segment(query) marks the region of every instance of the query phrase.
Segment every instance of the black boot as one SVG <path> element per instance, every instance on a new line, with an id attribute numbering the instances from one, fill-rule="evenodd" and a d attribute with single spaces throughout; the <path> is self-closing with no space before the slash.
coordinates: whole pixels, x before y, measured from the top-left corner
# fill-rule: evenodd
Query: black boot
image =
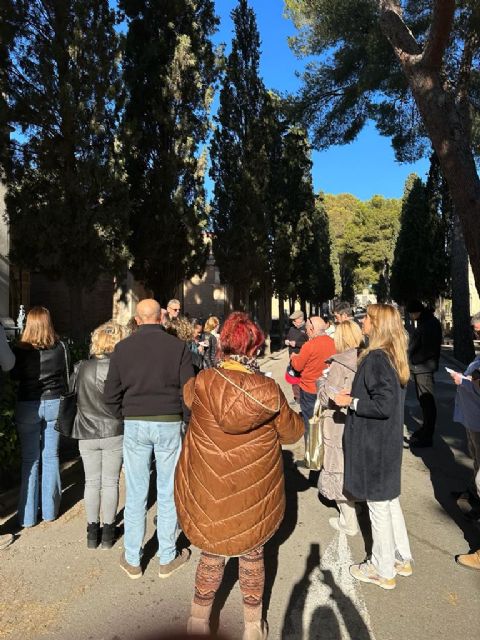
<path id="1" fill-rule="evenodd" d="M 99 542 L 99 532 L 100 530 L 99 523 L 87 523 L 87 547 L 90 549 L 97 549 Z"/>
<path id="2" fill-rule="evenodd" d="M 112 548 L 113 544 L 114 544 L 116 531 L 116 527 L 115 523 L 109 524 L 104 523 L 103 525 L 101 545 L 103 549 L 108 549 Z"/>

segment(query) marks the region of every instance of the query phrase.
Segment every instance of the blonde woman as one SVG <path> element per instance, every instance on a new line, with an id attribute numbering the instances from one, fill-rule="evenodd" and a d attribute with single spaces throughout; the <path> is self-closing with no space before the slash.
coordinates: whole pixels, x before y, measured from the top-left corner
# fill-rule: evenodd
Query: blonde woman
<path id="1" fill-rule="evenodd" d="M 68 360 L 66 348 L 60 341 L 55 331 L 49 311 L 44 307 L 33 307 L 27 314 L 25 328 L 19 342 L 14 349 L 16 361 L 11 374 L 19 383 L 15 417 L 20 439 L 22 460 L 21 483 L 18 511 L 19 524 L 23 527 L 32 527 L 38 522 L 40 505 L 43 521 L 54 521 L 58 514 L 61 495 L 61 485 L 58 450 L 59 444 L 59 434 L 55 429 L 61 395 L 66 391 L 68 382 Z"/>
<path id="2" fill-rule="evenodd" d="M 218 336 L 219 338 L 218 329 L 220 322 L 216 316 L 210 316 L 206 321 L 204 327 L 204 368 L 210 368 L 215 366 L 217 362 L 217 356 Z"/>
<path id="3" fill-rule="evenodd" d="M 127 332 L 126 328 L 110 320 L 95 329 L 91 336 L 90 359 L 82 361 L 76 365 L 73 378 L 77 396 L 77 412 L 71 436 L 79 440 L 79 447 L 85 473 L 85 484 L 84 497 L 87 520 L 87 547 L 93 549 L 98 547 L 100 540 L 100 513 L 103 517 L 103 525 L 101 543 L 103 549 L 112 548 L 115 538 L 115 520 L 118 506 L 119 480 L 123 456 L 123 418 L 112 414 L 103 401 L 104 384 L 109 370 L 110 356 L 116 344 L 126 336 Z"/>
<path id="4" fill-rule="evenodd" d="M 358 525 L 355 508 L 355 503 L 344 494 L 344 455 L 342 442 L 347 410 L 336 405 L 334 401 L 335 396 L 342 390 L 350 392 L 357 367 L 358 349 L 362 341 L 362 333 L 358 324 L 350 320 L 338 323 L 333 337 L 337 353 L 328 360 L 329 366 L 327 375 L 318 380 L 318 394 L 320 402 L 324 410 L 325 419 L 323 424 L 324 446 L 324 460 L 323 467 L 320 473 L 318 487 L 321 494 L 328 499 L 336 501 L 340 513 L 339 518 L 330 518 L 329 523 L 335 529 L 353 536 L 358 532 Z"/>
<path id="5" fill-rule="evenodd" d="M 345 459 L 344 490 L 358 499 L 367 501 L 371 522 L 373 543 L 371 560 L 350 567 L 350 574 L 358 580 L 375 584 L 384 589 L 394 589 L 396 585 L 395 575 L 408 576 L 412 574 L 412 557 L 405 523 L 399 500 L 401 479 L 401 465 L 403 449 L 403 433 L 405 388 L 409 378 L 407 354 L 407 339 L 399 313 L 392 305 L 376 304 L 368 306 L 362 329 L 364 334 L 369 337 L 369 346 L 361 354 L 350 394 L 342 392 L 335 397 L 335 404 L 349 408 L 344 435 Z"/>

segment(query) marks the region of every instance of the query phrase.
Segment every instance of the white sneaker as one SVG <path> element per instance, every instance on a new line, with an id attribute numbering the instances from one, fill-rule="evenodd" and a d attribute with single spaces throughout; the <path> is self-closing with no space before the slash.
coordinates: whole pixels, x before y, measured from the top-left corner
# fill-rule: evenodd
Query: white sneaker
<path id="1" fill-rule="evenodd" d="M 351 536 L 355 536 L 358 532 L 358 528 L 354 530 L 352 530 L 346 529 L 340 525 L 340 523 L 339 518 L 335 518 L 331 517 L 333 518 L 329 518 L 329 523 L 332 528 L 336 530 L 344 533 L 347 535 Z"/>

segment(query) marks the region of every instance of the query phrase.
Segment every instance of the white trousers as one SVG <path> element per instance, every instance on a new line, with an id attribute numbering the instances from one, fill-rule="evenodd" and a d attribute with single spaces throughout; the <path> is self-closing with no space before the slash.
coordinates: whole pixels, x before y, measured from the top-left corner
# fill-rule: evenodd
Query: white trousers
<path id="1" fill-rule="evenodd" d="M 371 562 L 380 576 L 389 579 L 395 577 L 396 573 L 394 568 L 395 560 L 406 561 L 411 560 L 412 557 L 404 518 L 399 499 L 395 499 L 387 501 L 367 501 L 370 517 L 373 541 Z"/>

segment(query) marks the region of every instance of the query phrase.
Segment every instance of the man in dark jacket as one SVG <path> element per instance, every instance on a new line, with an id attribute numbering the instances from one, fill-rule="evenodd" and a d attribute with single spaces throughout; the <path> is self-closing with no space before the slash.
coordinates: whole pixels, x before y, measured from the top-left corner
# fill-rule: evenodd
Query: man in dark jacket
<path id="1" fill-rule="evenodd" d="M 292 313 L 289 318 L 292 322 L 292 326 L 290 327 L 285 341 L 285 345 L 288 346 L 289 357 L 293 354 L 298 354 L 301 348 L 308 340 L 305 328 L 305 323 L 304 314 L 300 309 Z M 292 383 L 292 390 L 294 398 L 294 404 L 299 402 L 300 396 L 300 388 L 298 383 Z M 296 378 L 300 379 L 300 375 L 295 371 L 290 363 L 287 367 L 287 373 L 292 381 Z"/>
<path id="2" fill-rule="evenodd" d="M 410 447 L 430 447 L 432 444 L 437 412 L 434 394 L 434 372 L 438 370 L 442 337 L 441 324 L 430 309 L 425 308 L 419 300 L 413 300 L 408 304 L 406 309 L 415 327 L 411 333 L 409 347 L 409 360 L 410 368 L 415 384 L 416 392 L 423 414 L 423 422 L 422 427 L 413 433 L 410 439 Z"/>
<path id="3" fill-rule="evenodd" d="M 139 328 L 134 334 L 117 344 L 111 357 L 109 371 L 105 385 L 104 400 L 114 415 L 124 417 L 124 442 L 123 446 L 126 494 L 124 522 L 125 527 L 124 550 L 119 564 L 131 579 L 142 577 L 142 570 L 140 564 L 145 527 L 146 507 L 149 488 L 151 457 L 154 452 L 157 474 L 157 534 L 159 546 L 158 554 L 160 562 L 159 577 L 166 578 L 179 568 L 189 559 L 190 553 L 185 549 L 177 556 L 175 545 L 176 541 L 177 519 L 173 493 L 175 468 L 181 448 L 182 421 L 188 422 L 188 410 L 183 403 L 183 385 L 194 375 L 191 356 L 187 344 L 164 331 L 161 325 L 161 308 L 154 299 L 146 299 L 137 304 L 136 319 Z"/>

